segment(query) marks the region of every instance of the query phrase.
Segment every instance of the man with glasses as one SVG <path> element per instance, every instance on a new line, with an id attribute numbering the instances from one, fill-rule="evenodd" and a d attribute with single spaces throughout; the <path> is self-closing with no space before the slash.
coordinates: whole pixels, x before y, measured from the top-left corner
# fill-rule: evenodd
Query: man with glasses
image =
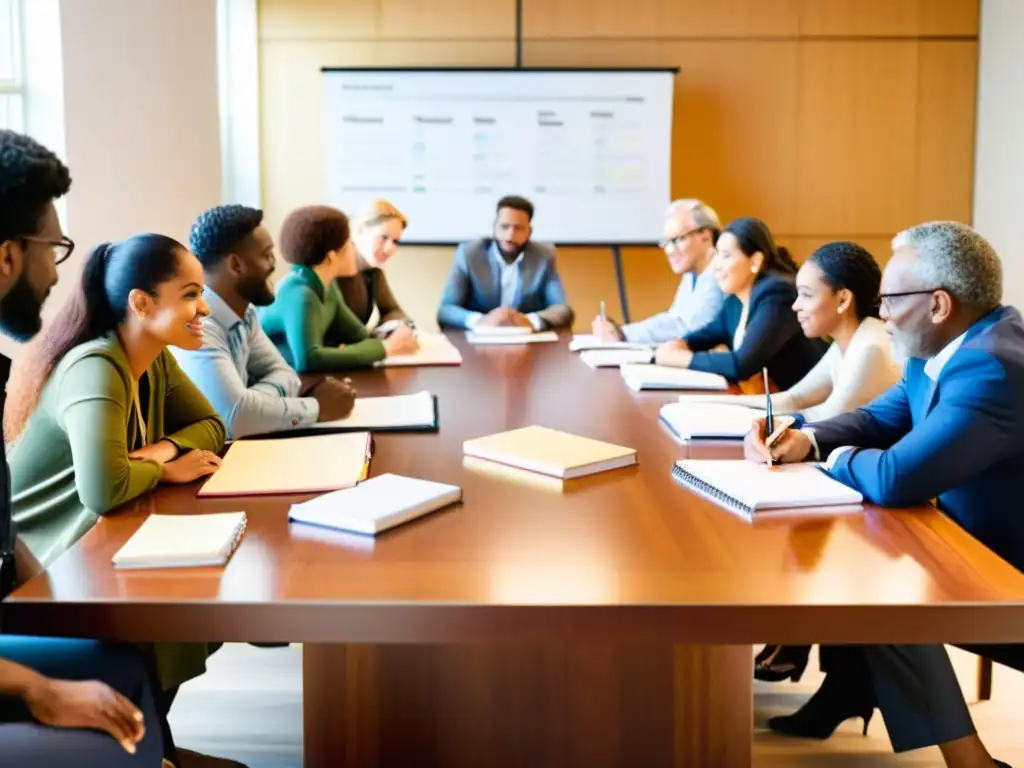
<path id="1" fill-rule="evenodd" d="M 164 749 L 160 720 L 143 657 L 137 648 L 89 641 L 0 635 L 0 764 L 32 768 L 61 765 L 113 768 L 119 766 L 160 767 Z M 57 279 L 56 265 L 70 257 L 74 244 L 63 235 L 53 201 L 68 192 L 71 182 L 67 167 L 51 152 L 27 136 L 0 129 L 0 331 L 24 342 L 41 329 L 41 308 Z M 17 546 L 10 508 L 8 473 L 3 444 L 0 440 L 0 599 L 10 592 L 16 580 L 23 581 L 39 570 L 39 565 L 25 547 Z M 0 394 L 5 390 L 11 362 L 0 356 Z"/>
<path id="2" fill-rule="evenodd" d="M 908 358 L 902 381 L 866 407 L 798 430 L 788 430 L 766 448 L 764 419 L 758 421 L 745 443 L 749 459 L 791 462 L 827 458 L 826 467 L 831 476 L 861 492 L 869 503 L 900 508 L 937 501 L 938 509 L 1019 570 L 1024 571 L 1024 519 L 1017 508 L 1020 479 L 1024 474 L 1024 322 L 1017 309 L 1002 306 L 1002 263 L 990 244 L 969 226 L 953 222 L 931 222 L 901 232 L 893 242 L 894 253 L 883 275 L 881 316 L 893 338 L 893 349 Z M 876 706 L 881 709 L 896 752 L 938 744 L 949 767 L 1005 765 L 991 759 L 977 735 L 945 649 L 941 645 L 834 647 L 825 681 L 811 700 L 795 714 L 769 720 L 771 729 L 795 736 L 824 738 L 844 719 L 870 716 Z M 968 650 L 1024 670 L 1024 646 L 968 646 Z"/>
<path id="3" fill-rule="evenodd" d="M 721 226 L 718 216 L 714 210 L 699 200 L 686 199 L 673 202 L 666 211 L 662 248 L 674 273 L 683 276 L 670 309 L 646 319 L 620 327 L 612 320 L 598 316 L 592 322 L 592 333 L 605 341 L 624 341 L 646 344 L 656 344 L 681 338 L 688 333 L 703 327 L 715 318 L 725 297 L 715 280 L 711 265 L 715 252 L 715 245 Z"/>

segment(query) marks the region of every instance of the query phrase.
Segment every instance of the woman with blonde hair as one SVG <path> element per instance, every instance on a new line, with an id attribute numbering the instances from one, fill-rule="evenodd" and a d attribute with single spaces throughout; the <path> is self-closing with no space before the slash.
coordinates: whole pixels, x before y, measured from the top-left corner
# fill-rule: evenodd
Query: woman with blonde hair
<path id="1" fill-rule="evenodd" d="M 410 321 L 392 293 L 385 274 L 381 268 L 395 253 L 408 222 L 405 216 L 390 202 L 377 198 L 369 203 L 353 217 L 352 241 L 357 253 L 358 271 L 356 275 L 339 278 L 337 282 L 346 304 L 364 324 L 370 324 L 376 308 L 378 316 L 376 327 Z"/>

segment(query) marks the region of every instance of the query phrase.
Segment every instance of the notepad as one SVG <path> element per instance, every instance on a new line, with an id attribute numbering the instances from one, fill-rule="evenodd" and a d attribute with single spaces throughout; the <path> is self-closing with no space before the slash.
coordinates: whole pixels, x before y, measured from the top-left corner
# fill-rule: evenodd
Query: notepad
<path id="1" fill-rule="evenodd" d="M 515 345 L 531 343 L 546 343 L 558 341 L 558 334 L 553 331 L 506 336 L 502 335 L 493 335 L 471 332 L 467 334 L 467 340 L 471 343 L 477 345 Z"/>
<path id="2" fill-rule="evenodd" d="M 225 564 L 238 545 L 246 526 L 247 519 L 244 511 L 196 515 L 150 515 L 128 541 L 111 559 L 116 569 L 130 569 L 220 566 Z"/>
<path id="3" fill-rule="evenodd" d="M 540 426 L 531 426 L 464 442 L 465 455 L 496 462 L 564 479 L 571 479 L 635 464 L 637 460 L 636 451 L 633 449 Z"/>
<path id="4" fill-rule="evenodd" d="M 408 354 L 390 356 L 376 363 L 375 367 L 441 366 L 454 365 L 461 365 L 463 360 L 460 352 L 444 334 L 439 334 L 419 332 L 416 337 L 420 348 L 415 352 Z"/>
<path id="5" fill-rule="evenodd" d="M 653 356 L 653 351 L 649 349 L 633 349 L 623 348 L 621 349 L 594 349 L 583 351 L 580 355 L 580 360 L 592 369 L 602 368 L 620 367 L 623 365 L 649 363 Z"/>
<path id="6" fill-rule="evenodd" d="M 678 396 L 678 402 L 687 405 L 701 405 L 706 404 L 727 405 L 746 408 L 753 413 L 755 418 L 759 415 L 763 415 L 766 401 L 764 395 L 698 394 L 684 394 Z M 776 409 L 775 413 L 782 413 Z"/>
<path id="7" fill-rule="evenodd" d="M 379 397 L 357 397 L 352 410 L 348 416 L 342 419 L 320 422 L 309 426 L 309 429 L 322 429 L 332 431 L 388 431 L 411 430 L 436 430 L 438 426 L 437 405 L 436 397 L 426 390 L 415 394 Z"/>
<path id="8" fill-rule="evenodd" d="M 832 478 L 813 464 L 790 464 L 775 466 L 741 460 L 682 460 L 675 463 L 672 473 L 678 483 L 748 520 L 766 512 L 788 511 L 813 509 L 834 512 L 858 511 L 863 501 L 862 495 Z"/>
<path id="9" fill-rule="evenodd" d="M 575 334 L 569 343 L 569 350 L 572 352 L 579 352 L 588 350 L 609 349 L 625 349 L 648 350 L 653 349 L 652 345 L 622 341 L 605 341 L 594 335 L 588 334 Z"/>
<path id="10" fill-rule="evenodd" d="M 666 366 L 629 364 L 621 366 L 620 371 L 626 385 L 635 391 L 648 390 L 728 390 L 728 383 L 724 377 L 710 373 Z"/>
<path id="11" fill-rule="evenodd" d="M 697 439 L 742 439 L 750 430 L 752 423 L 758 416 L 758 411 L 739 405 L 712 403 L 695 404 L 671 403 L 661 407 L 659 415 L 661 420 L 682 441 Z"/>
<path id="12" fill-rule="evenodd" d="M 461 487 L 392 474 L 385 474 L 366 481 L 353 488 L 337 491 L 291 507 L 288 520 L 302 523 L 372 536 L 455 503 L 461 499 Z"/>
<path id="13" fill-rule="evenodd" d="M 352 432 L 268 440 L 246 439 L 233 442 L 225 456 L 221 467 L 212 475 L 198 492 L 197 496 L 243 496 L 326 492 L 354 486 L 363 478 L 372 451 L 369 432 Z"/>

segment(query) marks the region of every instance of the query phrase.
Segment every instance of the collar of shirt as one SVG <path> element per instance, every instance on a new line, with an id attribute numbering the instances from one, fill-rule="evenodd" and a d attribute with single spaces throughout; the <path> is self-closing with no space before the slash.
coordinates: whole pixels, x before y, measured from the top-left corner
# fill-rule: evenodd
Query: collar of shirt
<path id="1" fill-rule="evenodd" d="M 510 263 L 506 261 L 498 246 L 496 241 L 492 241 L 490 252 L 492 258 L 502 271 L 518 265 L 521 263 L 525 255 L 525 245 L 515 260 Z"/>
<path id="2" fill-rule="evenodd" d="M 933 381 L 937 381 L 944 367 L 961 346 L 966 336 L 965 332 L 950 342 L 937 354 L 928 360 L 924 366 L 924 373 Z"/>
<path id="3" fill-rule="evenodd" d="M 245 317 L 241 319 L 220 296 L 208 286 L 203 289 L 204 298 L 210 310 L 210 318 L 225 330 L 229 332 L 238 325 L 244 323 L 247 328 L 251 328 L 257 310 L 251 304 L 247 306 Z"/>

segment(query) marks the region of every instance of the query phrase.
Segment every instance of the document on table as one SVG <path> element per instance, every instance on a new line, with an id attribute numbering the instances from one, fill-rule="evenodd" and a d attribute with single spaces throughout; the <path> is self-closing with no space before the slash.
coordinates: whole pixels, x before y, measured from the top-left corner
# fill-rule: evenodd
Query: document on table
<path id="1" fill-rule="evenodd" d="M 647 390 L 728 390 L 728 383 L 724 377 L 711 373 L 658 365 L 636 365 L 628 364 L 620 366 L 620 372 L 627 386 L 636 391 Z"/>
<path id="2" fill-rule="evenodd" d="M 426 390 L 414 394 L 379 397 L 357 397 L 353 409 L 349 415 L 341 419 L 322 422 L 310 425 L 309 429 L 336 431 L 367 431 L 434 430 L 438 428 L 437 402 L 436 397 Z"/>
<path id="3" fill-rule="evenodd" d="M 580 360 L 593 369 L 621 367 L 621 365 L 650 363 L 654 354 L 651 349 L 643 349 L 620 348 L 616 349 L 591 349 L 580 353 Z"/>
<path id="4" fill-rule="evenodd" d="M 467 334 L 467 340 L 474 345 L 515 345 L 531 343 L 549 343 L 558 341 L 558 334 L 554 331 L 550 331 L 513 335 L 502 335 L 480 334 L 474 331 Z"/>
<path id="5" fill-rule="evenodd" d="M 744 406 L 713 403 L 697 404 L 670 403 L 661 407 L 659 415 L 662 422 L 682 441 L 697 439 L 742 439 L 749 431 L 758 414 L 756 410 Z"/>
<path id="6" fill-rule="evenodd" d="M 578 352 L 589 350 L 623 349 L 644 350 L 652 350 L 654 345 L 635 343 L 624 341 L 605 341 L 592 334 L 577 334 L 570 340 L 569 347 L 570 352 Z"/>
<path id="7" fill-rule="evenodd" d="M 438 366 L 443 365 L 461 365 L 462 357 L 459 351 L 444 334 L 419 332 L 416 336 L 420 346 L 417 351 L 409 354 L 390 356 L 376 363 L 377 367 Z"/>

